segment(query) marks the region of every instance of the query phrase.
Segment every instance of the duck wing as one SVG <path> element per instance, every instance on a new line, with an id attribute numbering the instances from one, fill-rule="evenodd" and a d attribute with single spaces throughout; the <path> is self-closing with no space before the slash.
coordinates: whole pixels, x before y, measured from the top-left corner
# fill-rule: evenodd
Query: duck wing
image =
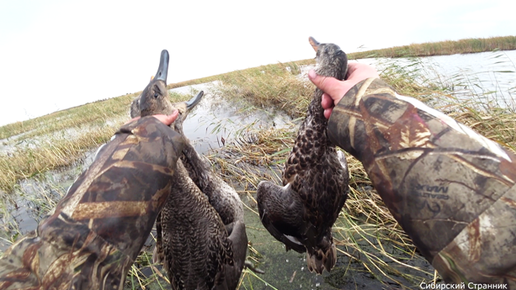
<path id="1" fill-rule="evenodd" d="M 163 247 L 162 234 L 162 221 L 161 212 L 159 212 L 157 216 L 156 223 L 156 242 L 155 247 L 153 251 L 152 260 L 154 264 L 159 263 L 163 263 L 164 259 Z"/>
<path id="2" fill-rule="evenodd" d="M 199 188 L 208 198 L 210 203 L 219 214 L 224 224 L 227 225 L 236 221 L 244 222 L 244 212 L 242 202 L 238 194 L 233 187 L 229 185 L 219 176 L 212 171 L 209 161 L 205 158 L 197 153 L 191 144 L 188 143 L 184 146 L 182 159 L 190 177 Z"/>
<path id="3" fill-rule="evenodd" d="M 226 265 L 234 265 L 232 246 L 232 242 L 228 237 L 227 231 L 218 214 L 209 203 L 207 198 L 198 188 L 189 177 L 182 163 L 178 162 L 178 170 L 168 199 L 161 212 L 161 223 L 162 245 L 164 260 L 164 265 L 169 277 L 173 289 L 210 289 L 224 282 Z"/>
<path id="4" fill-rule="evenodd" d="M 247 238 L 245 225 L 242 221 L 237 221 L 225 226 L 229 235 L 229 239 L 231 242 L 233 257 L 234 265 L 226 264 L 225 265 L 224 279 L 221 284 L 215 287 L 216 290 L 230 290 L 237 289 L 240 278 L 245 262 L 247 250 Z"/>
<path id="5" fill-rule="evenodd" d="M 269 233 L 279 241 L 285 244 L 287 250 L 292 249 L 300 253 L 305 252 L 304 241 L 311 225 L 304 222 L 304 218 L 306 211 L 304 204 L 297 193 L 291 189 L 290 185 L 281 187 L 267 181 L 263 181 L 259 183 L 257 191 L 257 200 L 260 218 L 262 223 Z"/>

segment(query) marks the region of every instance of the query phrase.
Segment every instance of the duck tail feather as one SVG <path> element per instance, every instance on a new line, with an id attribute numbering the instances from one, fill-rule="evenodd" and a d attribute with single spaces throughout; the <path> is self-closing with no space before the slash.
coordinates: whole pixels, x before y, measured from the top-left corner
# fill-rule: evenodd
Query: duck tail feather
<path id="1" fill-rule="evenodd" d="M 337 259 L 336 248 L 334 244 L 331 244 L 326 250 L 320 249 L 315 249 L 312 254 L 307 251 L 307 265 L 310 272 L 314 272 L 318 274 L 322 274 L 322 273 L 325 268 L 329 273 L 335 264 Z"/>
<path id="2" fill-rule="evenodd" d="M 162 263 L 164 258 L 162 250 L 161 252 L 158 251 L 158 247 L 156 246 L 153 251 L 152 260 L 153 264 L 160 263 Z"/>

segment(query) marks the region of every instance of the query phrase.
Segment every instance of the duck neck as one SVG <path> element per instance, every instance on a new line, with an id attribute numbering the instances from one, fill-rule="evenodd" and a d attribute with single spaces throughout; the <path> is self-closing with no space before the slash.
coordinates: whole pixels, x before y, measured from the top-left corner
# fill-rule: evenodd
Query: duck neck
<path id="1" fill-rule="evenodd" d="M 316 87 L 311 103 L 310 103 L 307 116 L 313 117 L 313 121 L 319 124 L 323 124 L 325 129 L 327 124 L 327 120 L 324 116 L 324 110 L 322 107 L 321 103 L 323 91 L 317 88 Z M 327 65 L 325 66 L 319 67 L 316 71 L 317 74 L 323 76 L 336 78 L 340 80 L 344 79 L 342 70 L 337 67 L 333 65 Z"/>
<path id="2" fill-rule="evenodd" d="M 323 93 L 322 90 L 321 90 L 317 88 L 314 93 L 311 103 L 309 105 L 307 114 L 307 118 L 313 119 L 310 121 L 326 126 L 327 122 L 326 118 L 324 116 L 324 110 L 322 107 L 321 102 Z"/>
<path id="3" fill-rule="evenodd" d="M 183 149 L 183 154 L 181 158 L 187 170 L 190 177 L 203 193 L 207 193 L 205 191 L 208 181 L 207 171 L 208 171 L 207 165 L 203 161 L 196 151 L 194 147 L 188 142 Z"/>

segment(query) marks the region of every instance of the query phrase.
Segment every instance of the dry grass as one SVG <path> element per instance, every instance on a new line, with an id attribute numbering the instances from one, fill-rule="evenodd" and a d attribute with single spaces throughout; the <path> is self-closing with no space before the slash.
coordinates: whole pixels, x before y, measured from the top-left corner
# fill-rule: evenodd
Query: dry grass
<path id="1" fill-rule="evenodd" d="M 350 194 L 343 210 L 334 227 L 334 236 L 338 246 L 339 254 L 349 257 L 350 263 L 359 263 L 353 266 L 352 270 L 366 269 L 381 281 L 388 281 L 393 284 L 400 285 L 418 285 L 421 281 L 430 279 L 434 273 L 428 270 L 428 263 L 424 269 L 414 265 L 426 264 L 424 259 L 418 255 L 410 239 L 399 226 L 372 187 L 361 163 L 348 154 L 347 159 L 351 175 Z M 238 142 L 227 145 L 223 150 L 209 157 L 215 168 L 228 183 L 233 184 L 242 194 L 253 201 L 258 183 L 263 180 L 269 180 L 280 184 L 282 166 L 293 145 L 296 125 L 289 128 L 251 131 L 255 136 L 252 143 Z M 257 215 L 256 209 L 251 206 L 251 210 Z M 249 204 L 256 204 L 255 200 Z"/>
<path id="2" fill-rule="evenodd" d="M 28 178 L 40 173 L 44 172 L 71 164 L 81 158 L 88 149 L 94 146 L 99 146 L 109 140 L 120 124 L 117 123 L 112 125 L 108 125 L 96 128 L 85 128 L 81 129 L 81 134 L 74 138 L 67 138 L 67 136 L 54 136 L 40 142 L 29 147 L 16 148 L 11 154 L 4 156 L 0 159 L 0 172 L 4 172 L 0 177 L 0 189 L 10 193 L 18 180 Z"/>
<path id="3" fill-rule="evenodd" d="M 455 41 L 448 41 L 414 44 L 404 46 L 400 46 L 384 49 L 359 52 L 350 54 L 350 59 L 355 59 L 377 57 L 388 57 L 392 58 L 401 57 L 427 56 L 442 55 L 448 55 L 462 53 L 473 53 L 498 50 L 516 50 L 516 36 L 507 36 L 505 37 L 479 38 L 463 39 Z"/>
<path id="4" fill-rule="evenodd" d="M 108 141 L 122 124 L 130 119 L 128 114 L 130 103 L 139 94 L 132 94 L 87 104 L 26 121 L 12 124 L 3 127 L 2 134 L 10 136 L 22 134 L 21 140 L 30 140 L 27 142 L 13 141 L 13 143 L 18 142 L 9 153 L 0 153 L 0 191 L 11 192 L 14 187 L 19 180 L 31 177 L 37 174 L 72 164 L 82 158 L 85 152 Z M 174 102 L 185 100 L 192 96 L 172 93 L 170 99 Z M 3 141 L 8 145 L 8 141 Z"/>
<path id="5" fill-rule="evenodd" d="M 304 114 L 308 106 L 309 101 L 313 91 L 313 85 L 299 76 L 301 72 L 299 64 L 293 63 L 279 63 L 279 64 L 263 66 L 235 72 L 222 76 L 220 80 L 222 84 L 215 88 L 216 93 L 234 101 L 238 101 L 241 98 L 260 108 L 269 107 L 284 111 L 289 116 L 295 118 Z"/>
<path id="6" fill-rule="evenodd" d="M 24 133 L 26 133 L 23 137 L 27 139 L 37 136 L 70 128 L 80 127 L 83 124 L 97 124 L 125 114 L 127 116 L 128 109 L 131 101 L 139 94 L 135 93 L 114 98 L 106 99 L 59 111 L 36 118 L 21 122 L 17 122 L 0 127 L 0 139 L 2 139 Z"/>

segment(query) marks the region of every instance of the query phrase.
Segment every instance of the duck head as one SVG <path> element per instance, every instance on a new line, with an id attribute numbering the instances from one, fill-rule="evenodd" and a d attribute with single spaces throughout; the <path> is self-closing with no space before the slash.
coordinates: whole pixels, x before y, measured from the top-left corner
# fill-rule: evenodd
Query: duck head
<path id="1" fill-rule="evenodd" d="M 331 43 L 320 43 L 316 41 L 313 37 L 309 37 L 309 41 L 313 48 L 316 52 L 316 72 L 320 75 L 326 76 L 337 75 L 336 79 L 342 80 L 346 78 L 347 72 L 347 62 L 348 62 L 346 53 L 341 50 L 339 46 Z"/>
<path id="2" fill-rule="evenodd" d="M 143 91 L 140 98 L 140 107 L 141 117 L 157 114 L 171 114 L 176 108 L 179 112 L 179 116 L 172 125 L 178 132 L 182 133 L 182 124 L 188 114 L 201 100 L 205 92 L 201 91 L 195 97 L 185 102 L 180 102 L 172 104 L 169 99 L 169 93 L 167 87 L 167 79 L 169 60 L 169 54 L 167 50 L 162 50 L 158 70 L 154 78 L 149 83 Z"/>

